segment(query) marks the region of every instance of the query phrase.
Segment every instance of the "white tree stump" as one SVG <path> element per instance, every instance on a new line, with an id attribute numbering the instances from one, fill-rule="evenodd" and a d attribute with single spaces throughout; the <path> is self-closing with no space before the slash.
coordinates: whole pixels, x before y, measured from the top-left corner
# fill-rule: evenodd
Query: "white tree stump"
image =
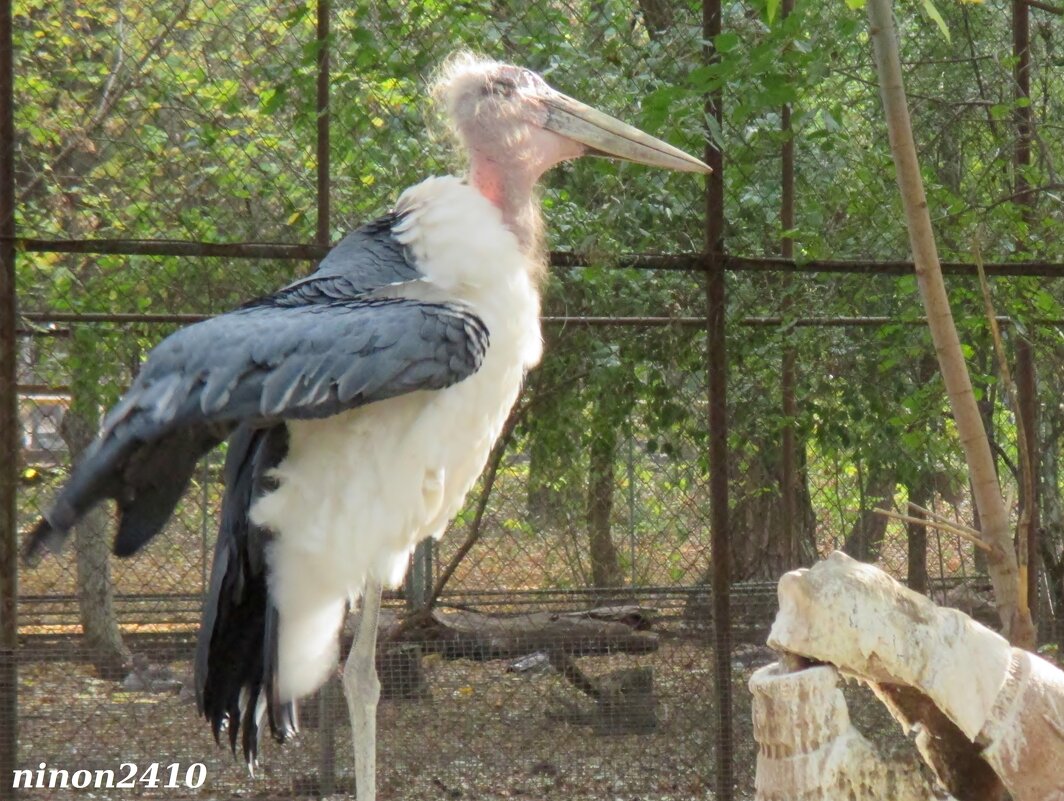
<path id="1" fill-rule="evenodd" d="M 781 663 L 774 663 L 755 671 L 749 683 L 753 696 L 754 735 L 759 745 L 756 779 L 756 800 L 761 801 L 838 801 L 930 801 L 940 797 L 912 760 L 883 760 L 869 741 L 851 725 L 848 709 L 838 684 L 838 671 L 827 664 L 789 673 Z"/>
<path id="2" fill-rule="evenodd" d="M 998 799 L 1004 786 L 1016 801 L 1064 801 L 1064 673 L 1032 653 L 1012 648 L 1005 639 L 956 610 L 940 608 L 925 597 L 907 589 L 881 571 L 837 552 L 808 570 L 788 572 L 779 582 L 780 610 L 768 639 L 774 649 L 830 664 L 869 683 L 903 726 L 917 732 L 917 745 L 948 791 L 962 801 Z"/>

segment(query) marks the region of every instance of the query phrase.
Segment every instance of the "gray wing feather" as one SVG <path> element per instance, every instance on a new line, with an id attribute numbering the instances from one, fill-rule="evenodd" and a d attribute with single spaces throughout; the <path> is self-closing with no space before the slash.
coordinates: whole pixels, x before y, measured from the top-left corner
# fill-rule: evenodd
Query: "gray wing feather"
<path id="1" fill-rule="evenodd" d="M 424 277 L 417 268 L 415 261 L 404 246 L 392 236 L 392 230 L 403 222 L 403 215 L 391 214 L 374 221 L 350 233 L 329 252 L 312 275 L 292 283 L 270 298 L 273 303 L 288 305 L 300 305 L 338 301 L 364 295 L 387 286 L 418 281 Z"/>
<path id="2" fill-rule="evenodd" d="M 454 305 L 425 303 L 404 299 L 353 300 L 297 306 L 259 304 L 190 326 L 165 339 L 153 352 L 128 393 L 106 418 L 100 438 L 89 448 L 49 512 L 30 536 L 25 555 L 32 557 L 43 547 L 57 548 L 78 518 L 99 501 L 110 496 L 119 502 L 120 525 L 115 544 L 116 553 L 131 554 L 155 534 L 169 516 L 191 476 L 197 458 L 223 440 L 240 422 L 262 427 L 287 419 L 323 418 L 351 408 L 414 391 L 442 389 L 468 377 L 479 368 L 488 346 L 488 331 L 470 311 Z M 168 464 L 167 453 L 181 455 Z"/>
<path id="3" fill-rule="evenodd" d="M 200 323 L 176 333 L 156 348 L 130 392 L 139 399 L 122 405 L 108 418 L 107 433 L 144 415 L 161 426 L 179 425 L 187 418 L 209 417 L 218 421 L 330 416 L 354 404 L 360 405 L 418 389 L 441 389 L 475 372 L 487 348 L 487 331 L 474 314 L 455 306 L 398 299 L 352 301 L 307 307 L 247 309 Z"/>

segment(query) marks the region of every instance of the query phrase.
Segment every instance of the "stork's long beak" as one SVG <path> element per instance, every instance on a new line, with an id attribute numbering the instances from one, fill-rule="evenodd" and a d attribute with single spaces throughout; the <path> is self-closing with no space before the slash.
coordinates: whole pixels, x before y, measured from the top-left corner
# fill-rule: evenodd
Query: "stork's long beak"
<path id="1" fill-rule="evenodd" d="M 656 167 L 682 171 L 710 173 L 711 169 L 708 165 L 661 140 L 559 92 L 553 91 L 543 101 L 548 111 L 545 128 L 586 146 L 589 154 L 621 159 Z"/>

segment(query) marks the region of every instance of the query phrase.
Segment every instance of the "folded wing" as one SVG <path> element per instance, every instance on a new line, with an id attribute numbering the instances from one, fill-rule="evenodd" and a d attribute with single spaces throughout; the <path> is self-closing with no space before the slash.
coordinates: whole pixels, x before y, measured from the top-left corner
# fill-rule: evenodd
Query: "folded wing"
<path id="1" fill-rule="evenodd" d="M 31 534 L 24 553 L 31 559 L 43 548 L 58 549 L 79 517 L 104 498 L 116 499 L 120 522 L 114 545 L 115 554 L 131 555 L 159 531 L 169 517 L 189 481 L 199 458 L 226 438 L 239 423 L 265 428 L 283 420 L 328 417 L 344 410 L 419 390 L 440 390 L 476 372 L 487 349 L 488 331 L 477 317 L 463 307 L 401 299 L 321 299 L 291 306 L 281 302 L 292 287 L 271 298 L 175 332 L 154 350 L 130 390 L 105 419 L 101 435 L 86 452 L 48 513 Z"/>

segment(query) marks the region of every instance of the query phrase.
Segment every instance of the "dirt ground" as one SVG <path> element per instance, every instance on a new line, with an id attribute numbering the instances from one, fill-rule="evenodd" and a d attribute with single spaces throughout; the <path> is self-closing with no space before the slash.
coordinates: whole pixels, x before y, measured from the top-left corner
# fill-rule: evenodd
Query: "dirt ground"
<path id="1" fill-rule="evenodd" d="M 568 801 L 688 801 L 712 798 L 716 721 L 711 650 L 696 642 L 666 642 L 657 653 L 641 656 L 619 655 L 580 659 L 581 668 L 593 676 L 642 664 L 653 668 L 658 726 L 654 734 L 599 736 L 588 726 L 558 722 L 547 714 L 568 704 L 588 705 L 577 690 L 554 672 L 508 673 L 506 662 L 445 661 L 433 655 L 425 659 L 430 696 L 418 701 L 383 701 L 379 710 L 379 798 L 383 801 L 423 799 L 564 799 Z M 140 772 L 152 762 L 160 763 L 160 783 L 167 783 L 170 763 L 176 763 L 179 786 L 192 762 L 205 765 L 205 782 L 197 789 L 137 786 L 132 789 L 33 789 L 24 794 L 31 799 L 113 799 L 138 798 L 255 799 L 317 794 L 321 736 L 312 728 L 284 746 L 264 741 L 257 778 L 251 779 L 242 763 L 213 741 L 206 723 L 199 719 L 188 691 L 141 692 L 95 678 L 87 666 L 65 663 L 23 665 L 21 672 L 20 765 L 35 770 L 43 761 L 48 769 L 129 771 L 122 763 L 136 763 Z M 736 664 L 734 673 L 739 797 L 752 797 L 755 754 L 750 729 L 748 667 Z M 350 742 L 347 727 L 341 727 L 336 738 L 338 798 L 352 797 Z M 191 671 L 187 661 L 166 665 L 177 679 Z"/>
<path id="2" fill-rule="evenodd" d="M 651 734 L 600 735 L 592 727 L 559 721 L 555 713 L 576 708 L 591 710 L 591 702 L 551 668 L 521 673 L 511 672 L 506 661 L 445 660 L 434 654 L 422 659 L 429 692 L 420 700 L 382 701 L 378 713 L 378 796 L 383 801 L 554 799 L 561 801 L 695 801 L 714 798 L 717 716 L 712 649 L 700 640 L 670 634 L 655 653 L 636 656 L 623 654 L 578 659 L 581 670 L 593 677 L 635 667 L 652 668 L 657 729 Z M 265 799 L 319 796 L 323 741 L 313 714 L 304 714 L 304 731 L 283 747 L 265 737 L 255 778 L 250 777 L 241 759 L 215 743 L 192 698 L 188 659 L 157 666 L 162 672 L 159 691 L 151 692 L 96 678 L 87 665 L 68 662 L 26 663 L 20 666 L 20 767 L 24 769 L 115 770 L 117 781 L 131 770 L 124 763 L 136 763 L 138 774 L 132 789 L 32 789 L 24 792 L 24 799 Z M 756 756 L 747 683 L 753 670 L 773 657 L 770 651 L 751 645 L 736 645 L 732 665 L 736 798 L 753 799 Z M 850 682 L 841 684 L 855 726 L 883 752 L 897 757 L 914 748 L 868 689 Z M 333 714 L 340 723 L 335 736 L 336 799 L 354 798 L 351 747 L 343 699 L 337 689 Z M 165 785 L 176 762 L 177 788 L 150 787 L 143 770 L 158 762 L 160 784 Z M 184 787 L 185 772 L 197 762 L 204 766 L 202 787 Z M 321 707 L 312 699 L 312 713 Z"/>

